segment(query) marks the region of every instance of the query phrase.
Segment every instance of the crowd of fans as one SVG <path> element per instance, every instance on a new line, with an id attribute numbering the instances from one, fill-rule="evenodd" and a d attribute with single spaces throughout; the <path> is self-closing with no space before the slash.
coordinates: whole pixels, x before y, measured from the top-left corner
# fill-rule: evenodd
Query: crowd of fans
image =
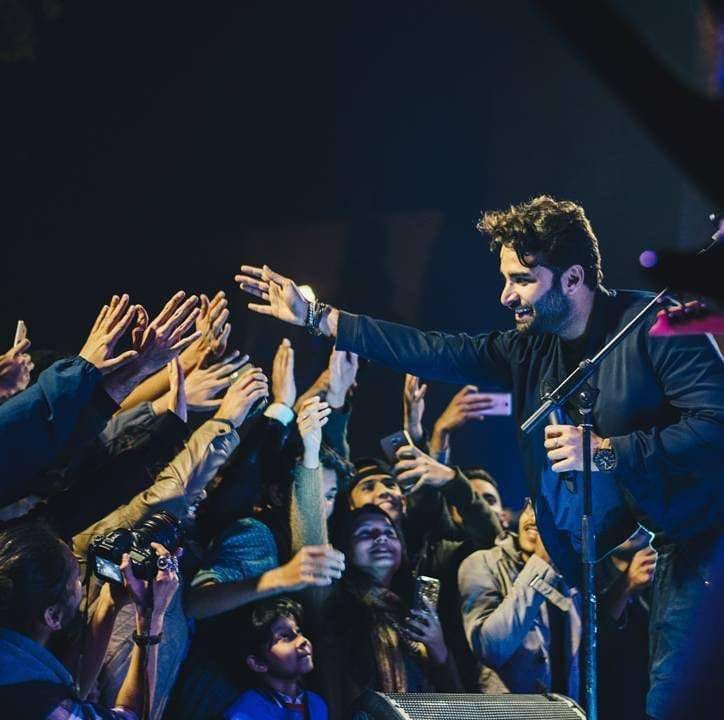
<path id="1" fill-rule="evenodd" d="M 0 698 L 4 718 L 229 719 L 293 718 L 312 720 L 352 718 L 365 692 L 557 692 L 579 699 L 580 593 L 564 583 L 543 546 L 531 503 L 513 511 L 503 507 L 499 486 L 484 467 L 456 467 L 453 436 L 462 425 L 482 419 L 491 400 L 474 386 L 463 387 L 434 423 L 424 417 L 426 386 L 410 375 L 401 380 L 404 414 L 400 422 L 410 440 L 391 457 L 356 457 L 348 442 L 348 426 L 357 392 L 357 356 L 332 349 L 327 369 L 300 395 L 295 383 L 295 350 L 287 339 L 280 344 L 268 374 L 229 346 L 230 316 L 226 295 L 190 297 L 179 291 L 154 318 L 123 294 L 103 306 L 78 356 L 59 359 L 30 382 L 34 367 L 26 338 L 0 357 Z M 642 532 L 617 549 L 599 568 L 601 717 L 642 717 L 647 679 L 647 595 L 657 563 L 648 533 Z"/>

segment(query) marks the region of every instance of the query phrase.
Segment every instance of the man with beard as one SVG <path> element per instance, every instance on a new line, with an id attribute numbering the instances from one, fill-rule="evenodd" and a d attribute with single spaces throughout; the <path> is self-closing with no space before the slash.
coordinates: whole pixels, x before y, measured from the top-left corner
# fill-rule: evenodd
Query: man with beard
<path id="1" fill-rule="evenodd" d="M 631 513 L 658 532 L 659 557 L 651 613 L 651 669 L 647 713 L 660 718 L 680 672 L 693 614 L 710 586 L 705 582 L 707 562 L 721 530 L 724 508 L 722 448 L 724 441 L 724 363 L 712 342 L 706 336 L 650 337 L 643 323 L 606 358 L 590 381 L 600 390 L 592 415 L 593 503 L 599 555 L 619 544 L 633 527 Z M 598 241 L 581 206 L 543 195 L 506 210 L 484 214 L 477 228 L 491 237 L 491 249 L 498 253 L 504 285 L 499 301 L 514 313 L 516 330 L 473 335 L 430 332 L 342 312 L 316 301 L 309 304 L 293 281 L 268 268 L 241 266 L 240 287 L 263 301 L 248 305 L 252 310 L 337 338 L 335 346 L 416 376 L 462 384 L 494 383 L 512 391 L 519 424 L 537 408 L 542 394 L 613 337 L 650 301 L 647 293 L 604 289 Z M 575 475 L 560 483 L 558 474 L 582 471 L 582 433 L 578 408 L 570 404 L 567 424 L 546 426 L 545 431 L 519 436 L 525 470 L 544 544 L 559 571 L 577 584 L 576 552 L 580 549 L 580 483 Z"/>

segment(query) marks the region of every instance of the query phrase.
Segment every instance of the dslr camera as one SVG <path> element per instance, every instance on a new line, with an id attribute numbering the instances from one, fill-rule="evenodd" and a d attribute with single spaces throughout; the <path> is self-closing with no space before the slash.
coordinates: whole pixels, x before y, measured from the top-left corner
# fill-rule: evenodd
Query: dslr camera
<path id="1" fill-rule="evenodd" d="M 146 580 L 153 580 L 164 559 L 159 559 L 151 545 L 152 541 L 162 545 L 172 554 L 178 549 L 182 541 L 181 523 L 169 512 L 161 511 L 150 516 L 132 529 L 122 528 L 95 537 L 90 544 L 88 560 L 95 576 L 102 582 L 124 583 L 120 565 L 124 554 L 129 553 L 131 570 L 136 578 Z"/>

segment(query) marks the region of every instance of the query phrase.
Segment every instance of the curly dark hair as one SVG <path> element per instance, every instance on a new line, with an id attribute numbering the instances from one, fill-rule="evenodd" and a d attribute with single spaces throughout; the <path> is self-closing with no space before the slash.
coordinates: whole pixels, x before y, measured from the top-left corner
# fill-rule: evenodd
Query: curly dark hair
<path id="1" fill-rule="evenodd" d="M 585 272 L 584 282 L 591 290 L 601 286 L 603 275 L 598 242 L 583 208 L 573 202 L 542 195 L 520 204 L 511 206 L 508 210 L 490 211 L 483 214 L 476 227 L 480 232 L 490 236 L 490 250 L 499 253 L 503 245 L 514 249 L 521 264 L 527 267 L 542 266 L 552 270 L 556 277 L 573 265 L 581 265 Z"/>

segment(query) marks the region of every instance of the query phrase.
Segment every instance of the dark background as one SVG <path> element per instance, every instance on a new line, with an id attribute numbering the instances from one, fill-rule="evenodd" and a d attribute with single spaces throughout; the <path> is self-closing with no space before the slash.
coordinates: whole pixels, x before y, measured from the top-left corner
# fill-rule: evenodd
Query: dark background
<path id="1" fill-rule="evenodd" d="M 346 308 L 428 328 L 474 331 L 510 327 L 510 317 L 496 302 L 501 288 L 496 261 L 473 226 L 480 212 L 546 193 L 579 201 L 587 210 L 602 247 L 607 286 L 643 286 L 636 261 L 642 248 L 702 243 L 709 232 L 704 213 L 711 209 L 690 187 L 679 170 L 528 1 L 510 0 L 504 2 L 268 3 L 64 3 L 59 19 L 38 23 L 34 59 L 2 65 L 3 287 L 0 330 L 10 342 L 17 318 L 26 320 L 35 347 L 77 351 L 99 307 L 114 292 L 126 291 L 153 312 L 173 290 L 228 292 L 233 310 L 233 342 L 269 368 L 275 344 L 287 333 L 296 347 L 300 390 L 325 364 L 329 345 L 247 311 L 232 278 L 241 263 L 265 263 L 314 287 L 321 298 Z M 696 76 L 695 3 L 641 2 L 617 3 L 668 68 L 691 81 Z M 512 420 L 490 419 L 460 433 L 455 442 L 455 461 L 485 465 L 502 481 L 504 501 L 517 505 L 523 493 Z M 378 438 L 401 427 L 401 377 L 378 367 L 364 371 L 351 435 L 356 454 L 373 452 Z M 434 384 L 429 391 L 427 425 L 455 390 Z"/>

